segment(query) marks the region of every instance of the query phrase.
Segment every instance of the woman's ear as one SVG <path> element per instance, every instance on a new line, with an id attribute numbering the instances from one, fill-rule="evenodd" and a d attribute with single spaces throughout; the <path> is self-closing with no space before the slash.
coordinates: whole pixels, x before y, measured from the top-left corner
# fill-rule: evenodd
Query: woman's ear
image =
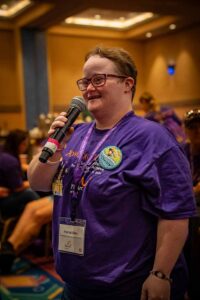
<path id="1" fill-rule="evenodd" d="M 126 92 L 131 91 L 134 85 L 134 79 L 131 77 L 127 77 L 125 80 L 125 82 Z"/>

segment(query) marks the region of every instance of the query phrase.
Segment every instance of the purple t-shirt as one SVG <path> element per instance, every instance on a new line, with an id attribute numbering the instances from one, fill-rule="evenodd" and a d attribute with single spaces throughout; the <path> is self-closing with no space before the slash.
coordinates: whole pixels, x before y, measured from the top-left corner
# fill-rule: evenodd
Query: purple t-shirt
<path id="1" fill-rule="evenodd" d="M 1 152 L 0 155 L 0 186 L 3 186 L 8 188 L 11 190 L 13 190 L 21 186 L 22 186 L 23 182 L 20 164 L 18 160 L 12 155 L 7 153 Z"/>
<path id="2" fill-rule="evenodd" d="M 77 287 L 86 287 L 86 288 L 119 286 L 132 289 L 137 278 L 148 275 L 152 267 L 155 253 L 157 224 L 158 218 L 171 219 L 183 219 L 195 215 L 195 203 L 193 198 L 192 185 L 188 162 L 175 139 L 165 128 L 157 124 L 134 115 L 132 111 L 122 119 L 120 124 L 105 141 L 97 151 L 97 155 L 107 147 L 120 149 L 122 158 L 120 163 L 109 169 L 109 163 L 104 167 L 101 155 L 95 156 L 96 160 L 86 168 L 80 189 L 76 214 L 76 218 L 86 220 L 85 248 L 84 256 L 58 252 L 59 224 L 60 217 L 70 217 L 72 205 L 73 175 L 74 167 L 76 166 L 81 143 L 85 138 L 91 124 L 81 124 L 77 126 L 64 152 L 63 161 L 56 176 L 63 182 L 63 196 L 55 196 L 53 224 L 53 245 L 57 272 L 59 273 L 64 281 Z M 108 131 L 94 129 L 84 151 L 83 160 L 87 160 L 97 144 Z M 179 259 L 179 267 L 182 259 Z"/>

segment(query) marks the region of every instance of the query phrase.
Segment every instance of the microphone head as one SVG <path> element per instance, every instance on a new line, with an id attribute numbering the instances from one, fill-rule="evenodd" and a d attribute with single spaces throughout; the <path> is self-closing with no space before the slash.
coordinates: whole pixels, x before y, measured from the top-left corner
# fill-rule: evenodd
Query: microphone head
<path id="1" fill-rule="evenodd" d="M 86 110 L 86 104 L 84 100 L 81 96 L 75 96 L 72 100 L 70 106 L 70 107 L 74 107 L 78 108 L 80 112 L 82 112 Z"/>

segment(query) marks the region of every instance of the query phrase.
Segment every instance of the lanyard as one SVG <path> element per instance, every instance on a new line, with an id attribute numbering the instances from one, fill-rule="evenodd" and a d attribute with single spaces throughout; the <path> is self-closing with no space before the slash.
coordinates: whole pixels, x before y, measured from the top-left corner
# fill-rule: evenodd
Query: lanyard
<path id="1" fill-rule="evenodd" d="M 78 188 L 79 184 L 84 172 L 85 168 L 90 164 L 94 157 L 97 152 L 102 145 L 112 133 L 121 123 L 130 113 L 129 111 L 116 125 L 107 131 L 107 132 L 97 144 L 88 159 L 85 163 L 82 168 L 80 166 L 83 155 L 88 142 L 92 134 L 93 130 L 95 126 L 95 122 L 92 123 L 87 132 L 86 135 L 81 144 L 78 156 L 78 161 L 73 173 L 73 180 L 75 184 L 75 187 L 72 198 L 72 202 L 71 219 L 74 220 L 75 218 L 76 212 L 76 208 L 78 204 Z"/>
<path id="2" fill-rule="evenodd" d="M 102 146 L 102 145 L 115 129 L 117 126 L 117 124 L 105 134 L 101 140 L 99 141 L 94 149 L 86 162 L 83 167 L 83 168 L 80 167 L 81 161 L 87 144 L 89 139 L 90 138 L 95 125 L 95 123 L 92 123 L 84 139 L 81 144 L 79 153 L 78 158 L 78 162 L 73 174 L 73 178 L 76 185 L 80 180 L 84 172 L 84 169 L 90 164 L 99 148 Z"/>

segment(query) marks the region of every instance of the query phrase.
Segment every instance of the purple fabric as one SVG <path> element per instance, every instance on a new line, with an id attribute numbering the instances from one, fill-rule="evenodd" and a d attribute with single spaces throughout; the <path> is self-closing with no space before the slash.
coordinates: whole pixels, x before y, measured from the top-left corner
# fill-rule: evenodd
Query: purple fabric
<path id="1" fill-rule="evenodd" d="M 13 156 L 7 153 L 1 152 L 0 155 L 0 186 L 3 186 L 8 188 L 12 190 L 17 188 L 21 186 L 23 182 L 21 170 L 19 161 Z"/>
<path id="2" fill-rule="evenodd" d="M 147 113 L 145 116 L 146 119 L 160 123 L 165 126 L 168 130 L 173 133 L 179 143 L 184 142 L 186 139 L 186 135 L 183 129 L 181 120 L 178 117 L 173 110 L 169 107 L 165 106 L 161 106 L 160 110 Z"/>
<path id="3" fill-rule="evenodd" d="M 23 180 L 22 173 L 19 160 L 13 156 L 7 153 L 2 152 L 0 155 L 0 186 L 7 187 L 10 191 L 9 195 L 0 199 L 0 208 L 1 216 L 6 219 L 12 217 L 19 216 L 22 212 L 27 203 L 34 200 L 39 199 L 39 195 L 35 192 L 30 189 L 26 189 L 16 192 L 15 190 L 23 185 Z"/>
<path id="4" fill-rule="evenodd" d="M 81 142 L 84 138 L 88 129 L 88 123 L 77 126 L 65 150 L 61 176 L 64 188 L 64 197 L 55 196 L 53 224 L 53 245 L 55 257 L 56 269 L 64 281 L 71 285 L 88 288 L 95 287 L 120 287 L 121 293 L 133 289 L 137 278 L 148 276 L 153 264 L 156 244 L 156 232 L 158 218 L 175 219 L 187 218 L 195 215 L 195 204 L 192 189 L 192 182 L 188 162 L 175 139 L 164 127 L 134 115 L 130 113 L 123 121 L 119 128 L 115 130 L 98 151 L 99 152 L 107 146 L 118 146 L 122 152 L 122 162 L 117 168 L 110 170 L 101 169 L 98 159 L 86 170 L 84 178 L 86 185 L 79 194 L 79 204 L 77 210 L 77 218 L 87 220 L 85 246 L 85 256 L 80 256 L 58 252 L 59 217 L 70 217 L 71 207 L 71 198 L 70 187 L 72 183 L 73 171 L 76 164 Z M 95 129 L 85 151 L 85 160 L 92 151 L 97 143 L 106 132 Z M 177 269 L 181 270 L 181 274 L 185 274 L 184 264 L 180 256 L 177 265 Z"/>

